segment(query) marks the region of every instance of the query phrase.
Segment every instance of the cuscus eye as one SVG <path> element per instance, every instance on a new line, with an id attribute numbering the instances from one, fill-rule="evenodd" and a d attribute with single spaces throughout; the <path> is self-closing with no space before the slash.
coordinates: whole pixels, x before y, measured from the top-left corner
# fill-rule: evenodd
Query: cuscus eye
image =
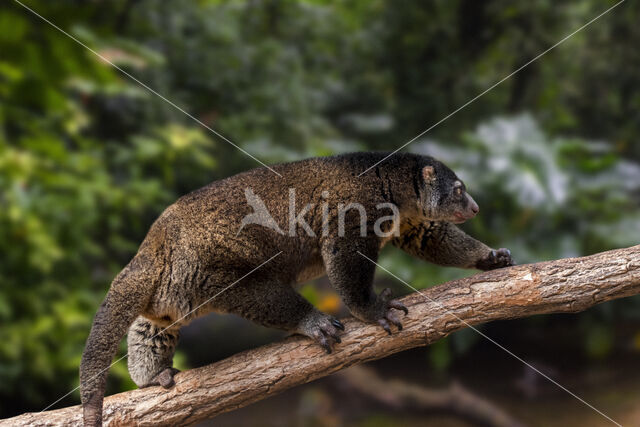
<path id="1" fill-rule="evenodd" d="M 462 195 L 464 190 L 463 187 L 462 183 L 460 181 L 456 181 L 454 185 L 454 193 L 457 197 L 458 196 Z"/>

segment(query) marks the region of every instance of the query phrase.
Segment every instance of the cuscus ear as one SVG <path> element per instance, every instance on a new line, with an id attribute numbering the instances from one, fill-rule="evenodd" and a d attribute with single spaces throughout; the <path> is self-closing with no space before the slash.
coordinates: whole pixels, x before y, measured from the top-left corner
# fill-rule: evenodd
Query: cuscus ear
<path id="1" fill-rule="evenodd" d="M 425 182 L 430 183 L 434 181 L 435 179 L 435 171 L 433 166 L 425 166 L 424 168 L 423 166 L 421 173 L 423 178 Z"/>

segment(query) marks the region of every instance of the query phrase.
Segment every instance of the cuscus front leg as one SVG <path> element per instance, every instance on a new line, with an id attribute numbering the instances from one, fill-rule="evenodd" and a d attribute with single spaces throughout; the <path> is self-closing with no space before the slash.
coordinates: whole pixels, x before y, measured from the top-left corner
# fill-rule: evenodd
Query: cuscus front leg
<path id="1" fill-rule="evenodd" d="M 402 235 L 392 240 L 393 244 L 408 253 L 420 259 L 444 266 L 478 269 L 485 271 L 514 265 L 510 250 L 503 248 L 495 250 L 468 235 L 454 224 L 446 222 L 428 221 L 414 224 L 404 229 Z"/>
<path id="2" fill-rule="evenodd" d="M 394 310 L 400 310 L 408 314 L 408 310 L 401 302 L 391 299 L 391 289 L 385 289 L 378 295 L 374 294 L 372 285 L 376 265 L 378 246 L 375 241 L 360 240 L 351 238 L 349 241 L 339 240 L 326 245 L 323 249 L 323 258 L 329 280 L 340 296 L 347 307 L 354 316 L 364 321 L 379 324 L 386 332 L 391 333 L 391 324 L 402 330 L 402 324 Z"/>

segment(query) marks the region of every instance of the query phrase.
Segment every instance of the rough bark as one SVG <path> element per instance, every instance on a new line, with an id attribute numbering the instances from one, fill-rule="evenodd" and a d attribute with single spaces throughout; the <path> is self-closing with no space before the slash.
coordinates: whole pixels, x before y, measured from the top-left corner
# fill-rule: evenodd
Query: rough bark
<path id="1" fill-rule="evenodd" d="M 404 330 L 389 336 L 377 325 L 365 324 L 353 318 L 344 319 L 346 332 L 332 354 L 328 355 L 317 344 L 303 337 L 290 337 L 282 341 L 240 353 L 214 364 L 180 373 L 176 377 L 176 385 L 170 390 L 154 387 L 117 394 L 105 399 L 103 418 L 106 425 L 163 425 L 190 424 L 242 407 L 290 388 L 331 374 L 349 366 L 385 357 L 410 348 L 427 345 L 465 327 L 499 319 L 511 319 L 545 313 L 578 312 L 602 302 L 640 293 L 640 245 L 629 248 L 611 251 L 590 256 L 524 265 L 482 273 L 406 296 L 401 300 L 410 309 L 403 321 Z M 80 405 L 46 412 L 25 414 L 1 421 L 0 425 L 24 426 L 29 425 L 77 425 L 81 423 Z"/>

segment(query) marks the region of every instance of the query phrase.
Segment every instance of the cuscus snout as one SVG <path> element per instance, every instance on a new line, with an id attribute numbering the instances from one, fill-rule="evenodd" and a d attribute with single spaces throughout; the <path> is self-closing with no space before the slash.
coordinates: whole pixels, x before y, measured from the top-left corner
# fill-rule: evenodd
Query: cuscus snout
<path id="1" fill-rule="evenodd" d="M 475 217 L 479 211 L 479 206 L 471 196 L 467 193 L 465 193 L 466 199 L 463 207 L 459 210 L 454 213 L 457 221 L 455 222 L 463 222 L 467 220 L 471 219 Z"/>

